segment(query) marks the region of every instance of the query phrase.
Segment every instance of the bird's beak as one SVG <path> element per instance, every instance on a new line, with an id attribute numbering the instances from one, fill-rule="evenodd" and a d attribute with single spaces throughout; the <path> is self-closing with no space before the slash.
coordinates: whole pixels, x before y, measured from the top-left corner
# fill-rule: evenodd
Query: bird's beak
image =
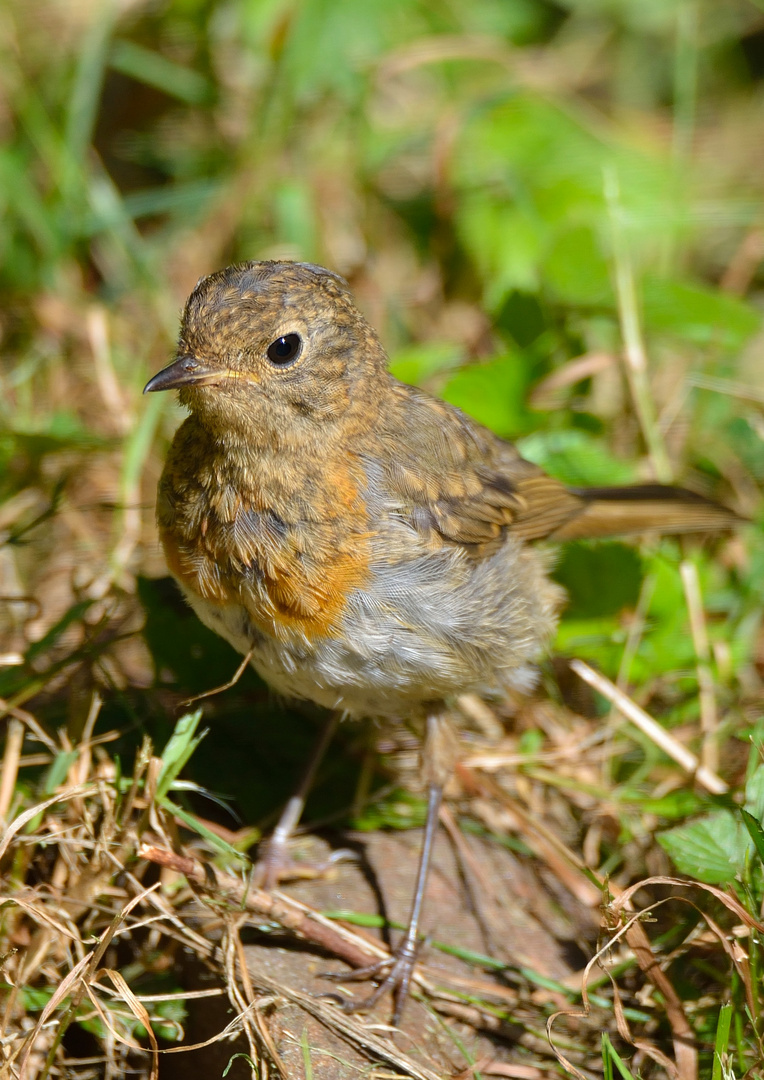
<path id="1" fill-rule="evenodd" d="M 182 355 L 150 379 L 144 388 L 144 393 L 177 389 L 189 385 L 206 383 L 219 380 L 223 374 L 219 369 L 213 368 L 192 356 Z"/>

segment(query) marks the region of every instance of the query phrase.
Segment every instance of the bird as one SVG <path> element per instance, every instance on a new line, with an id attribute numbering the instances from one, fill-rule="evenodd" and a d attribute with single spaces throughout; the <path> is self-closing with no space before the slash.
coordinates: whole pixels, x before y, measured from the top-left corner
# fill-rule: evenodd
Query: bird
<path id="1" fill-rule="evenodd" d="M 143 392 L 176 390 L 188 413 L 171 444 L 158 488 L 157 524 L 168 567 L 199 619 L 248 658 L 261 677 L 280 695 L 311 701 L 352 719 L 382 719 L 407 725 L 422 735 L 421 774 L 427 793 L 427 816 L 409 925 L 389 961 L 360 973 L 378 982 L 365 1008 L 391 990 L 398 1025 L 415 964 L 430 857 L 445 785 L 459 755 L 453 704 L 460 694 L 494 695 L 533 688 L 539 661 L 553 636 L 565 593 L 550 577 L 546 542 L 642 533 L 728 530 L 740 520 L 734 512 L 682 488 L 654 484 L 586 489 L 566 486 L 457 408 L 393 377 L 379 336 L 358 310 L 346 280 L 329 269 L 305 262 L 255 261 L 230 266 L 201 279 L 185 303 L 175 359 L 150 379 Z M 305 800 L 303 791 L 286 806 L 271 854 L 270 885 Z"/>

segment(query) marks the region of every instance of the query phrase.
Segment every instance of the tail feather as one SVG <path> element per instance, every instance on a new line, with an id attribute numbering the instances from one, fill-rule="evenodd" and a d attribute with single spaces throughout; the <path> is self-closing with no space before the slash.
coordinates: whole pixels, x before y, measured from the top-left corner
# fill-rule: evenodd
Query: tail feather
<path id="1" fill-rule="evenodd" d="M 736 527 L 743 519 L 733 511 L 685 489 L 654 484 L 627 487 L 569 488 L 570 493 L 581 500 L 580 508 L 549 535 L 556 540 L 595 538 L 648 532 L 679 533 L 720 531 Z"/>

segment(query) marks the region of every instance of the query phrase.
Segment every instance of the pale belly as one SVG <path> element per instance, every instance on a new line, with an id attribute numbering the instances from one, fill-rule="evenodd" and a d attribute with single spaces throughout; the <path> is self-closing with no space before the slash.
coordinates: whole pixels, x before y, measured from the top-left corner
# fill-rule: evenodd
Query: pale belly
<path id="1" fill-rule="evenodd" d="M 529 687 L 535 679 L 534 664 L 553 632 L 562 591 L 546 580 L 542 558 L 532 550 L 508 543 L 492 557 L 476 565 L 447 550 L 378 570 L 368 588 L 355 590 L 348 599 L 341 621 L 331 634 L 310 638 L 297 631 L 278 630 L 278 637 L 255 627 L 244 605 L 215 606 L 180 585 L 200 620 L 244 655 L 253 650 L 252 666 L 275 691 L 289 697 L 306 699 L 356 717 L 409 718 L 460 693 L 473 692 L 491 695 L 509 687 Z"/>

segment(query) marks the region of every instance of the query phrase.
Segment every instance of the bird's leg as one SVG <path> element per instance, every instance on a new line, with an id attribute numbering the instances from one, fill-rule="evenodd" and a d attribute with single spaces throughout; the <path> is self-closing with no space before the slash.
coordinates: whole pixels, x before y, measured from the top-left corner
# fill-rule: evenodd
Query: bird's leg
<path id="1" fill-rule="evenodd" d="M 366 1012 L 373 1008 L 387 990 L 393 991 L 394 999 L 393 1025 L 398 1026 L 407 996 L 419 949 L 419 924 L 427 883 L 434 840 L 436 835 L 444 787 L 453 770 L 457 754 L 457 738 L 448 719 L 442 713 L 428 716 L 426 737 L 422 753 L 422 774 L 427 786 L 428 798 L 427 814 L 414 894 L 406 932 L 391 958 L 344 976 L 343 981 L 354 981 L 368 978 L 383 977 L 382 982 L 368 998 L 359 1003 L 343 1000 L 342 1005 L 347 1011 Z"/>
<path id="2" fill-rule="evenodd" d="M 343 1006 L 347 1011 L 362 1012 L 370 1011 L 388 990 L 393 991 L 394 999 L 393 1026 L 398 1027 L 409 989 L 419 949 L 419 923 L 429 871 L 432 848 L 437 828 L 443 790 L 441 786 L 431 785 L 428 790 L 428 809 L 414 895 L 406 932 L 391 958 L 374 965 L 354 971 L 350 979 L 355 980 L 385 976 L 373 993 L 360 1003 L 343 1002 Z"/>
<path id="3" fill-rule="evenodd" d="M 293 861 L 289 854 L 289 843 L 300 820 L 319 766 L 334 735 L 340 716 L 339 712 L 333 711 L 327 720 L 313 749 L 297 789 L 287 802 L 273 832 L 265 844 L 265 852 L 258 862 L 256 875 L 265 890 L 273 889 L 282 879 L 305 870 L 304 866 Z M 318 873 L 327 868 L 326 865 L 311 868 Z"/>

